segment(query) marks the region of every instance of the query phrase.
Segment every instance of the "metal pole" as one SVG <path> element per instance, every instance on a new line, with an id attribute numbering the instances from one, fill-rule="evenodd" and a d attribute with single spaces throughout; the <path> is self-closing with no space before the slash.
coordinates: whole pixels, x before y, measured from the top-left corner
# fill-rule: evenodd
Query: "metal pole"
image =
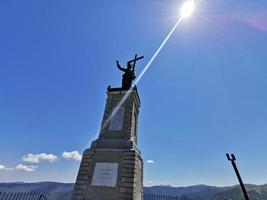
<path id="1" fill-rule="evenodd" d="M 231 154 L 231 158 L 230 156 L 227 152 L 226 156 L 229 161 L 231 161 L 233 167 L 237 177 L 240 184 L 240 186 L 242 190 L 245 200 L 249 200 L 249 198 L 246 190 L 242 180 L 239 172 L 235 162 L 236 158 L 235 158 L 234 154 Z"/>

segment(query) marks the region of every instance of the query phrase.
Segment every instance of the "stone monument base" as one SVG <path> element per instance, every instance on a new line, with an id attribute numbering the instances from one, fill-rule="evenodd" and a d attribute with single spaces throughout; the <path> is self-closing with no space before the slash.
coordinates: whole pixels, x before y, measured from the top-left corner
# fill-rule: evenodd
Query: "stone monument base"
<path id="1" fill-rule="evenodd" d="M 107 95 L 108 95 L 101 127 L 98 139 L 92 142 L 91 147 L 84 151 L 73 194 L 72 200 L 143 200 L 143 163 L 140 152 L 137 147 L 137 127 L 139 108 L 141 103 L 139 97 L 136 86 L 129 92 L 120 88 L 114 88 L 108 87 Z"/>
<path id="2" fill-rule="evenodd" d="M 143 162 L 139 152 L 137 149 L 91 149 L 91 148 L 84 151 L 78 175 L 72 200 L 142 200 L 143 194 L 143 190 L 141 185 L 143 177 Z"/>

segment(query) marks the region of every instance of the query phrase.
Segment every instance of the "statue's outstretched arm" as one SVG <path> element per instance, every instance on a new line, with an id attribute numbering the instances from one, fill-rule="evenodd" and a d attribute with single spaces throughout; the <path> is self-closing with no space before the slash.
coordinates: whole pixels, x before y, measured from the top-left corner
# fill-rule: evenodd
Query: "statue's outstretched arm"
<path id="1" fill-rule="evenodd" d="M 117 63 L 117 67 L 122 71 L 125 72 L 126 69 L 122 68 L 121 65 L 120 65 L 118 60 L 115 62 Z"/>

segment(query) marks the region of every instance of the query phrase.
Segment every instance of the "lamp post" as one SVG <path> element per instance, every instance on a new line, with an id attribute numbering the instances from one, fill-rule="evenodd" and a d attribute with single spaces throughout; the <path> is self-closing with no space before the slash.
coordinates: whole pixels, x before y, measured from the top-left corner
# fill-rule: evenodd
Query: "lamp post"
<path id="1" fill-rule="evenodd" d="M 238 170 L 235 162 L 236 160 L 236 159 L 234 155 L 235 154 L 231 154 L 231 157 L 227 152 L 226 156 L 229 161 L 231 161 L 233 167 L 239 182 L 244 196 L 245 200 L 249 200 L 249 198 L 244 185 Z"/>

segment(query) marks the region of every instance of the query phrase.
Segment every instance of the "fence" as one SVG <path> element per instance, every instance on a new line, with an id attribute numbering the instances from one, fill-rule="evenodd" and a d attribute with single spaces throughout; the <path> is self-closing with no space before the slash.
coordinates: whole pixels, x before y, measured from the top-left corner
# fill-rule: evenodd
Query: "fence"
<path id="1" fill-rule="evenodd" d="M 0 192 L 0 200 L 71 200 L 71 198 L 72 192 L 47 192 L 43 193 L 39 192 Z M 189 200 L 189 198 L 185 196 L 172 196 L 168 195 L 148 194 L 144 194 L 144 200 Z"/>
<path id="2" fill-rule="evenodd" d="M 188 200 L 190 199 L 186 196 L 175 196 L 167 195 L 151 194 L 144 194 L 144 200 Z"/>
<path id="3" fill-rule="evenodd" d="M 0 200 L 70 200 L 72 192 L 43 192 L 45 193 L 37 192 L 0 192 Z"/>

